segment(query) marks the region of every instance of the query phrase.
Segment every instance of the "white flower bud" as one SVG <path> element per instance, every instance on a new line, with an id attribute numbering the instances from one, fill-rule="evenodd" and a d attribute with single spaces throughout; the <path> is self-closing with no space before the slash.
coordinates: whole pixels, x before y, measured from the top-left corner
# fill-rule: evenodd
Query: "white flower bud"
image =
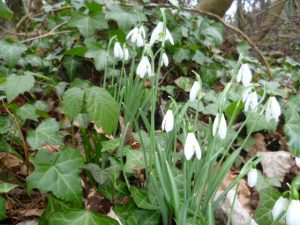
<path id="1" fill-rule="evenodd" d="M 286 210 L 286 209 L 288 205 L 288 199 L 281 196 L 275 203 L 273 208 L 272 210 L 272 214 L 273 220 L 276 220 L 283 211 Z"/>
<path id="2" fill-rule="evenodd" d="M 195 101 L 197 97 L 198 93 L 200 89 L 200 85 L 199 81 L 195 81 L 193 84 L 189 94 L 189 100 L 191 101 Z"/>
<path id="3" fill-rule="evenodd" d="M 247 182 L 248 180 L 248 186 L 252 188 L 256 185 L 258 176 L 257 171 L 257 169 L 253 168 L 252 167 L 248 173 Z"/>
<path id="4" fill-rule="evenodd" d="M 288 207 L 286 215 L 286 225 L 299 225 L 300 223 L 300 201 L 298 200 L 292 199 Z"/>
<path id="5" fill-rule="evenodd" d="M 252 73 L 250 69 L 248 64 L 242 64 L 238 72 L 237 78 L 237 82 L 243 81 L 242 82 L 245 87 L 248 87 L 249 86 L 252 79 Z"/>
<path id="6" fill-rule="evenodd" d="M 201 158 L 201 149 L 199 144 L 196 138 L 194 133 L 193 132 L 189 132 L 187 135 L 184 147 L 184 153 L 187 160 L 190 160 L 195 153 L 198 160 L 202 159 Z"/>
<path id="7" fill-rule="evenodd" d="M 169 109 L 165 115 L 162 122 L 162 130 L 165 130 L 167 133 L 173 130 L 174 124 L 174 116 L 172 110 Z"/>

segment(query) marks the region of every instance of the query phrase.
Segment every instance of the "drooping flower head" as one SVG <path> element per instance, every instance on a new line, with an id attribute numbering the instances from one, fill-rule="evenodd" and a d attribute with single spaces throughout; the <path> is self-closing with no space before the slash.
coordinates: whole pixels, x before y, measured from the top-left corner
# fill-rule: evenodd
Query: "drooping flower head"
<path id="1" fill-rule="evenodd" d="M 216 115 L 213 125 L 213 136 L 215 137 L 217 133 L 218 130 L 218 135 L 221 139 L 225 139 L 227 132 L 227 124 L 223 113 L 222 112 L 220 120 L 219 118 L 219 114 Z"/>
<path id="2" fill-rule="evenodd" d="M 286 196 L 281 196 L 275 203 L 272 210 L 272 216 L 273 220 L 275 220 L 279 217 L 281 213 L 287 209 L 288 203 L 289 203 L 288 198 L 284 197 Z"/>
<path id="3" fill-rule="evenodd" d="M 133 28 L 127 35 L 126 37 L 127 41 L 129 39 L 131 43 L 137 46 L 137 47 L 141 47 L 144 46 L 145 42 L 146 36 L 145 30 L 143 26 Z"/>
<path id="4" fill-rule="evenodd" d="M 137 67 L 136 74 L 140 76 L 140 78 L 145 78 L 143 77 L 147 74 L 150 78 L 152 76 L 152 72 L 151 65 L 147 56 L 143 56 L 140 62 Z"/>
<path id="5" fill-rule="evenodd" d="M 127 47 L 125 46 L 124 46 L 123 50 L 124 56 L 123 58 L 126 62 L 129 58 L 129 52 Z"/>
<path id="6" fill-rule="evenodd" d="M 242 98 L 244 103 L 245 103 L 245 112 L 249 111 L 250 108 L 252 111 L 256 111 L 258 103 L 258 97 L 256 92 L 251 90 L 251 88 L 250 90 L 249 88 L 244 91 L 243 96 Z"/>
<path id="7" fill-rule="evenodd" d="M 168 57 L 166 53 L 163 53 L 162 56 L 162 66 L 163 64 L 166 68 L 169 64 L 169 60 Z"/>
<path id="8" fill-rule="evenodd" d="M 162 124 L 162 130 L 165 130 L 167 133 L 173 130 L 174 126 L 174 118 L 173 111 L 170 109 L 169 108 L 163 119 Z"/>
<path id="9" fill-rule="evenodd" d="M 169 30 L 166 27 L 165 33 L 165 37 L 163 37 L 163 22 L 160 21 L 154 29 L 151 35 L 150 42 L 151 47 L 154 43 L 155 43 L 159 41 L 170 41 L 171 44 L 174 45 L 174 41 L 172 36 Z"/>
<path id="10" fill-rule="evenodd" d="M 200 82 L 199 81 L 195 81 L 193 84 L 189 94 L 189 101 L 195 101 L 197 97 L 201 87 L 200 84 Z"/>
<path id="11" fill-rule="evenodd" d="M 286 215 L 286 225 L 299 225 L 300 223 L 300 203 L 299 199 L 292 199 L 288 207 Z"/>
<path id="12" fill-rule="evenodd" d="M 267 103 L 265 114 L 266 116 L 266 120 L 269 121 L 272 119 L 273 119 L 277 122 L 279 121 L 279 117 L 281 114 L 281 109 L 279 104 L 276 98 L 272 96 L 273 97 L 270 97 Z"/>
<path id="13" fill-rule="evenodd" d="M 194 132 L 188 132 L 185 143 L 184 148 L 184 153 L 187 160 L 190 160 L 195 153 L 198 160 L 202 159 L 201 158 L 201 149 L 199 144 L 195 136 Z"/>
<path id="14" fill-rule="evenodd" d="M 114 55 L 116 59 L 118 59 L 122 60 L 124 56 L 123 50 L 119 42 L 115 42 L 114 47 Z"/>
<path id="15" fill-rule="evenodd" d="M 248 87 L 250 85 L 252 78 L 252 73 L 248 64 L 242 64 L 238 72 L 237 78 L 237 82 L 241 82 L 242 80 L 242 82 L 244 86 L 244 87 Z"/>
<path id="16" fill-rule="evenodd" d="M 258 176 L 257 171 L 257 169 L 255 168 L 251 168 L 249 172 L 248 173 L 247 179 L 248 183 L 248 186 L 252 188 L 256 185 Z"/>

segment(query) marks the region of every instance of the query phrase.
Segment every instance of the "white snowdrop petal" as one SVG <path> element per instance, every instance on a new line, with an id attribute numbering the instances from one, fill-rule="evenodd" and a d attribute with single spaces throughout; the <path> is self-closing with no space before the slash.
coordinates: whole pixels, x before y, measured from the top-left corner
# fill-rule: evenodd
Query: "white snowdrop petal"
<path id="1" fill-rule="evenodd" d="M 295 157 L 295 161 L 298 168 L 300 168 L 300 157 Z"/>
<path id="2" fill-rule="evenodd" d="M 272 216 L 273 220 L 276 220 L 281 213 L 287 208 L 288 204 L 288 199 L 281 196 L 275 203 L 273 208 L 272 211 Z"/>
<path id="3" fill-rule="evenodd" d="M 298 200 L 294 200 L 293 198 L 290 203 L 287 210 L 286 217 L 286 225 L 299 225 L 300 223 L 300 201 Z"/>
<path id="4" fill-rule="evenodd" d="M 242 76 L 242 82 L 245 87 L 248 87 L 250 85 L 252 78 L 252 73 L 248 65 L 249 64 L 244 64 L 244 70 Z"/>
<path id="5" fill-rule="evenodd" d="M 189 94 L 189 100 L 191 101 L 195 101 L 197 97 L 198 93 L 200 89 L 200 83 L 197 81 L 196 80 L 193 84 Z"/>
<path id="6" fill-rule="evenodd" d="M 119 59 L 123 59 L 123 51 L 121 46 L 119 42 L 116 42 L 114 46 L 114 54 L 115 58 Z"/>
<path id="7" fill-rule="evenodd" d="M 166 31 L 166 40 L 169 40 L 172 45 L 174 45 L 174 41 L 172 36 L 169 30 L 167 28 Z"/>
<path id="8" fill-rule="evenodd" d="M 213 135 L 215 138 L 216 134 L 218 125 L 219 115 L 218 113 L 215 117 L 213 124 Z"/>
<path id="9" fill-rule="evenodd" d="M 160 40 L 160 36 L 163 31 L 163 23 L 161 22 L 160 21 L 154 29 L 151 35 L 150 40 L 150 46 L 152 46 L 155 42 Z"/>
<path id="10" fill-rule="evenodd" d="M 266 120 L 269 121 L 272 119 L 273 119 L 277 122 L 279 121 L 279 117 L 281 114 L 281 109 L 279 104 L 276 98 L 274 97 L 270 97 L 267 103 L 265 114 L 266 116 Z"/>
<path id="11" fill-rule="evenodd" d="M 184 153 L 186 157 L 187 161 L 188 159 L 189 161 L 196 152 L 196 156 L 199 160 L 201 157 L 201 149 L 199 144 L 196 138 L 194 133 L 193 132 L 189 132 L 187 135 L 186 141 L 184 147 Z"/>
<path id="12" fill-rule="evenodd" d="M 162 130 L 166 130 L 164 131 L 169 132 L 173 130 L 174 124 L 174 116 L 172 110 L 168 110 L 164 117 L 162 124 Z"/>
<path id="13" fill-rule="evenodd" d="M 169 65 L 169 61 L 168 57 L 166 53 L 163 53 L 162 58 L 163 65 L 167 67 Z"/>
<path id="14" fill-rule="evenodd" d="M 227 132 L 227 125 L 223 112 L 221 118 L 220 123 L 219 130 L 218 132 L 219 136 L 221 139 L 225 139 Z"/>
<path id="15" fill-rule="evenodd" d="M 248 186 L 252 188 L 256 185 L 257 179 L 257 170 L 253 168 L 249 171 L 247 179 L 248 183 Z"/>
<path id="16" fill-rule="evenodd" d="M 128 48 L 125 47 L 123 51 L 124 55 L 124 59 L 126 62 L 129 58 L 129 53 Z"/>

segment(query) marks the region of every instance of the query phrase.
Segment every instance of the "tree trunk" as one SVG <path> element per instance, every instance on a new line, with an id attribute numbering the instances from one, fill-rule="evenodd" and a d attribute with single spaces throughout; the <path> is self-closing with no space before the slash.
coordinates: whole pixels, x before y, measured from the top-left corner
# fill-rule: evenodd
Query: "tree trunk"
<path id="1" fill-rule="evenodd" d="M 260 26 L 259 25 L 258 29 L 254 29 L 258 32 L 254 34 L 255 35 L 250 36 L 250 39 L 255 42 L 257 42 L 263 39 L 268 33 L 271 29 L 276 23 L 282 12 L 283 11 L 286 0 L 277 0 L 274 4 L 273 6 L 269 7 L 269 8 L 266 12 L 267 14 Z"/>
<path id="2" fill-rule="evenodd" d="M 200 0 L 200 1 L 197 7 L 198 9 L 207 11 L 215 14 L 221 17 L 223 17 L 228 9 L 229 9 L 232 4 L 233 0 Z"/>

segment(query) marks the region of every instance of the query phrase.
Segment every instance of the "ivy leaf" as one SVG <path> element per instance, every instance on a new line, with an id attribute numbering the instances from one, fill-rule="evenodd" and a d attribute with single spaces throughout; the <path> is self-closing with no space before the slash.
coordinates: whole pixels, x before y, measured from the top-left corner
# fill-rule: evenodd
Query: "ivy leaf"
<path id="1" fill-rule="evenodd" d="M 250 116 L 246 124 L 247 130 L 250 130 L 255 122 L 256 124 L 256 125 L 253 130 L 253 132 L 256 132 L 262 130 L 270 130 L 275 131 L 277 127 L 277 122 L 273 119 L 269 121 L 266 120 L 265 115 L 260 115 L 259 113 L 255 112 L 250 114 L 249 112 L 245 114 L 248 116 Z M 249 114 L 251 115 L 248 115 Z"/>
<path id="2" fill-rule="evenodd" d="M 73 119 L 80 113 L 84 102 L 84 97 L 85 91 L 77 87 L 74 87 L 69 89 L 64 93 L 63 100 L 63 106 L 65 114 L 70 118 Z"/>
<path id="3" fill-rule="evenodd" d="M 18 186 L 19 185 L 7 183 L 1 183 L 0 186 L 0 193 L 6 193 Z"/>
<path id="4" fill-rule="evenodd" d="M 17 110 L 16 114 L 24 121 L 28 119 L 35 121 L 38 121 L 38 117 L 36 113 L 36 107 L 28 103 L 27 103 Z"/>
<path id="5" fill-rule="evenodd" d="M 90 16 L 91 15 L 86 15 L 81 13 L 77 13 L 73 15 L 70 20 L 69 25 L 73 27 L 77 27 L 79 31 L 82 35 L 86 37 L 90 36 L 94 34 L 96 29 L 107 29 L 108 27 L 108 25 L 105 19 L 105 15 L 102 13 L 98 13 L 94 15 Z"/>
<path id="6" fill-rule="evenodd" d="M 1 48 L 0 54 L 0 58 L 4 59 L 4 60 L 9 67 L 11 68 L 17 64 L 23 52 L 24 52 L 28 49 L 27 48 L 25 45 L 17 43 L 15 43 L 9 40 L 1 40 L 0 43 L 0 50 Z"/>
<path id="7" fill-rule="evenodd" d="M 114 130 L 116 128 L 119 114 L 119 108 L 117 103 L 115 100 L 105 89 L 97 87 L 92 87 L 87 91 L 86 102 L 87 107 L 87 111 L 91 119 L 95 121 L 95 123 L 98 127 L 102 127 L 104 131 L 108 134 L 111 134 Z"/>
<path id="8" fill-rule="evenodd" d="M 147 210 L 135 210 L 128 218 L 126 222 L 126 224 L 135 225 L 158 225 L 160 221 L 160 215 L 159 211 Z"/>
<path id="9" fill-rule="evenodd" d="M 177 86 L 183 90 L 187 92 L 189 92 L 193 84 L 193 80 L 190 78 L 181 76 L 181 77 L 178 78 L 174 81 Z"/>
<path id="10" fill-rule="evenodd" d="M 94 59 L 94 63 L 96 68 L 96 70 L 100 71 L 104 69 L 106 64 L 108 63 L 107 56 L 107 52 L 101 49 L 89 49 L 85 54 L 84 56 L 87 58 L 92 58 Z"/>
<path id="11" fill-rule="evenodd" d="M 179 48 L 175 53 L 173 56 L 174 62 L 178 64 L 180 63 L 184 60 L 189 60 L 190 58 L 190 51 L 187 49 L 183 48 Z"/>
<path id="12" fill-rule="evenodd" d="M 128 173 L 133 173 L 134 169 L 139 168 L 137 169 L 141 169 L 145 168 L 144 157 L 144 155 L 142 151 L 140 151 L 128 150 L 126 153 L 126 164 L 124 166 L 124 171 Z"/>
<path id="13" fill-rule="evenodd" d="M 289 101 L 289 104 L 287 108 L 284 112 L 285 120 L 285 124 L 284 129 L 285 133 L 288 138 L 288 143 L 290 151 L 296 156 L 300 157 L 300 117 L 298 112 L 297 105 L 292 104 L 291 105 Z"/>
<path id="14" fill-rule="evenodd" d="M 147 191 L 146 189 L 139 189 L 133 186 L 132 185 L 130 190 L 133 197 L 135 203 L 139 208 L 151 210 L 157 210 L 158 208 L 159 207 L 152 204 L 151 204 L 148 196 Z"/>
<path id="15" fill-rule="evenodd" d="M 14 74 L 8 76 L 4 87 L 8 102 L 10 102 L 15 99 L 18 95 L 22 94 L 27 91 L 29 91 L 33 88 L 35 81 L 34 77 L 33 76 L 28 74 L 20 76 L 18 76 Z"/>
<path id="16" fill-rule="evenodd" d="M 130 11 L 127 11 L 120 6 L 112 4 L 107 6 L 108 10 L 106 14 L 106 18 L 108 19 L 115 20 L 118 24 L 119 27 L 125 30 L 131 29 L 129 28 L 133 25 L 139 24 L 138 23 L 138 22 L 147 20 L 143 12 L 141 7 L 132 7 Z"/>
<path id="17" fill-rule="evenodd" d="M 6 218 L 7 218 L 6 213 L 5 203 L 5 199 L 0 196 L 0 221 Z"/>
<path id="18" fill-rule="evenodd" d="M 118 225 L 117 221 L 109 217 L 96 213 L 84 210 L 77 210 L 71 209 L 73 210 L 65 210 L 60 212 L 58 211 L 52 214 L 49 220 L 49 225 L 58 225 L 56 224 L 65 225 L 69 225 L 71 221 L 71 225 L 98 225 L 96 224 L 102 225 L 100 224 L 107 225 Z"/>
<path id="19" fill-rule="evenodd" d="M 73 149 L 69 148 L 65 148 L 57 153 L 52 153 L 46 150 L 39 151 L 33 161 L 35 166 L 35 170 L 27 179 L 27 185 L 29 189 L 37 188 L 44 193 L 51 192 L 57 197 L 66 201 L 74 203 L 79 206 L 82 204 L 81 195 L 82 191 L 81 180 L 79 174 L 78 174 L 84 163 L 84 159 L 82 155 L 77 151 Z"/>
<path id="20" fill-rule="evenodd" d="M 273 221 L 272 216 L 272 210 L 274 205 L 277 200 L 281 195 L 279 191 L 275 189 L 264 189 L 264 190 L 260 192 L 260 201 L 258 206 L 256 209 L 254 216 L 255 221 L 259 224 L 262 225 L 268 225 L 272 224 Z"/>
<path id="21" fill-rule="evenodd" d="M 64 60 L 63 65 L 65 69 L 66 69 L 70 79 L 73 80 L 76 76 L 76 72 L 78 68 L 82 65 L 81 61 L 73 57 L 68 57 Z"/>
<path id="22" fill-rule="evenodd" d="M 12 18 L 14 14 L 12 10 L 11 12 L 11 9 L 2 1 L 0 1 L 0 17 L 6 19 L 10 19 Z"/>
<path id="23" fill-rule="evenodd" d="M 45 144 L 56 145 L 63 145 L 62 137 L 59 133 L 59 124 L 56 120 L 52 118 L 53 119 L 48 119 L 43 121 L 34 131 L 30 131 L 27 137 L 27 141 L 33 150 L 37 149 L 43 145 Z"/>

